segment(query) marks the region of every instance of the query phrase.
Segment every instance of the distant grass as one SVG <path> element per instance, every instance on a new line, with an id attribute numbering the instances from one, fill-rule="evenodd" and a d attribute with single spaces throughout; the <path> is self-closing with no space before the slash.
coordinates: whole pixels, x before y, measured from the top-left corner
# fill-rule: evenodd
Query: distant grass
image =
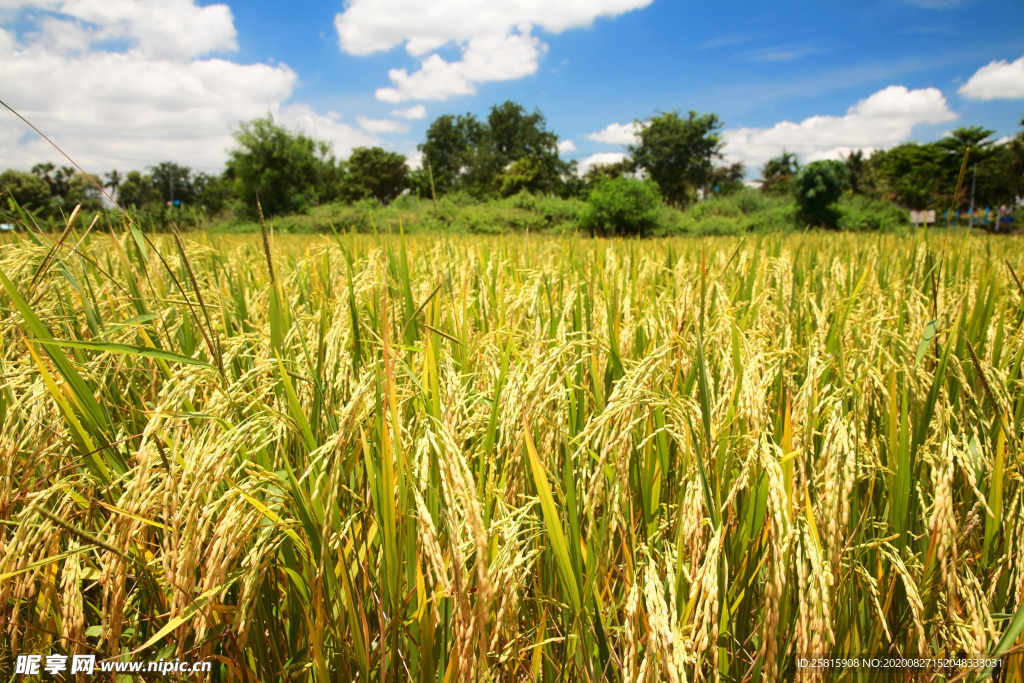
<path id="1" fill-rule="evenodd" d="M 507 199 L 482 202 L 457 194 L 440 198 L 436 214 L 432 201 L 403 196 L 387 207 L 371 200 L 351 205 L 337 203 L 314 207 L 308 214 L 273 217 L 273 223 L 276 233 L 370 232 L 403 229 L 407 234 L 442 232 L 469 234 L 507 234 L 520 233 L 571 234 L 577 230 L 585 200 L 537 196 L 524 193 Z M 797 205 L 790 197 L 771 197 L 754 190 L 745 189 L 735 194 L 695 203 L 683 211 L 664 206 L 654 235 L 659 236 L 688 235 L 702 236 L 739 235 L 751 232 L 784 231 L 805 228 L 797 220 Z M 908 226 L 908 212 L 892 204 L 849 194 L 840 201 L 840 229 L 852 231 L 899 231 Z M 259 225 L 254 221 L 220 220 L 206 225 L 211 232 L 259 233 Z"/>

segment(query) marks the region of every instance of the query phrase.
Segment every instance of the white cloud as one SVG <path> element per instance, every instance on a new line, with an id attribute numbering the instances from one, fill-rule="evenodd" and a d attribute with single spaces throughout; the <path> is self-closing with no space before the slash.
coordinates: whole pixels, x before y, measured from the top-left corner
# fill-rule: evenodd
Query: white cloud
<path id="1" fill-rule="evenodd" d="M 411 170 L 420 170 L 423 166 L 424 154 L 420 150 L 413 148 L 406 155 L 406 165 Z"/>
<path id="2" fill-rule="evenodd" d="M 361 128 L 367 131 L 375 133 L 397 133 L 409 131 L 409 125 L 400 122 L 386 119 L 371 119 L 361 116 L 356 117 Z"/>
<path id="3" fill-rule="evenodd" d="M 280 109 L 280 113 L 276 118 L 281 124 L 292 130 L 298 131 L 316 140 L 331 143 L 334 153 L 344 158 L 348 156 L 354 147 L 371 147 L 381 145 L 381 140 L 376 136 L 339 122 L 341 117 L 337 112 L 329 112 L 325 115 L 320 114 L 307 104 L 293 104 Z"/>
<path id="4" fill-rule="evenodd" d="M 548 32 L 558 33 L 571 28 L 589 26 L 597 17 L 612 17 L 650 4 L 653 0 L 559 0 L 555 3 L 536 0 L 503 0 L 491 2 L 476 0 L 434 0 L 430 3 L 419 0 L 351 0 L 344 11 L 334 17 L 341 50 L 357 56 L 388 50 L 405 42 L 409 55 L 420 56 L 453 42 L 460 43 L 483 36 L 506 34 L 510 28 L 524 24 L 538 25 Z"/>
<path id="5" fill-rule="evenodd" d="M 114 167 L 138 169 L 168 159 L 208 171 L 219 171 L 232 142 L 230 125 L 270 113 L 289 126 L 300 127 L 334 144 L 335 153 L 345 157 L 353 146 L 376 143 L 377 138 L 336 120 L 337 116 L 321 116 L 305 105 L 282 106 L 291 95 L 298 77 L 287 65 L 243 64 L 201 55 L 236 49 L 235 30 L 230 10 L 224 5 L 197 6 L 190 0 L 156 0 L 144 3 L 133 0 L 77 0 L 65 2 L 34 2 L 42 9 L 35 24 L 17 40 L 12 32 L 0 30 L 0 87 L 4 100 L 48 135 L 89 172 L 102 172 Z M 0 118 L 0 157 L 8 167 L 27 168 L 41 161 L 68 162 L 12 116 Z M 123 42 L 127 47 L 110 49 L 110 41 Z"/>
<path id="6" fill-rule="evenodd" d="M 603 152 L 596 153 L 585 158 L 578 163 L 578 173 L 582 176 L 591 168 L 595 166 L 611 165 L 620 162 L 628 156 L 624 153 L 620 152 Z"/>
<path id="7" fill-rule="evenodd" d="M 845 116 L 813 116 L 799 123 L 783 121 L 770 128 L 744 128 L 723 130 L 724 152 L 728 161 L 743 161 L 750 168 L 760 167 L 764 162 L 785 150 L 799 154 L 803 163 L 830 158 L 840 158 L 855 148 L 870 152 L 875 149 L 892 147 L 909 139 L 915 126 L 926 123 L 933 124 L 957 119 L 957 115 L 950 110 L 941 92 L 934 88 L 910 90 L 902 86 L 890 86 L 851 106 Z"/>
<path id="8" fill-rule="evenodd" d="M 411 74 L 405 69 L 392 69 L 387 72 L 394 87 L 377 89 L 376 94 L 377 99 L 390 102 L 399 102 L 411 99 L 445 100 L 452 96 L 474 94 L 478 82 L 513 80 L 536 72 L 540 54 L 546 47 L 530 33 L 531 27 L 527 25 L 506 33 L 488 35 L 470 40 L 464 49 L 461 61 L 449 62 L 434 53 L 422 61 L 420 69 Z"/>
<path id="9" fill-rule="evenodd" d="M 520 78 L 537 72 L 539 57 L 547 47 L 530 33 L 534 25 L 552 33 L 589 25 L 598 17 L 612 17 L 650 4 L 653 0 L 560 0 L 554 3 L 535 0 L 505 0 L 490 2 L 475 0 L 350 0 L 345 10 L 334 17 L 340 49 L 352 55 L 366 55 L 404 45 L 409 55 L 423 58 L 419 70 L 393 69 L 388 72 L 393 87 L 379 89 L 376 96 L 383 101 L 397 102 L 413 99 L 443 100 L 453 96 L 474 93 L 476 83 Z M 459 45 L 463 52 L 462 60 L 452 62 L 445 60 L 434 52 L 449 44 Z"/>
<path id="10" fill-rule="evenodd" d="M 564 154 L 573 151 L 577 149 L 573 141 L 571 140 L 563 140 L 558 142 L 557 147 L 559 154 Z"/>
<path id="11" fill-rule="evenodd" d="M 394 110 L 390 113 L 394 116 L 411 120 L 416 120 L 425 118 L 427 114 L 426 108 L 421 104 L 418 104 L 411 107 Z"/>
<path id="12" fill-rule="evenodd" d="M 48 0 L 8 1 L 2 3 L 9 8 L 32 6 L 51 11 L 74 18 L 76 22 L 50 17 L 43 21 L 52 26 L 44 27 L 43 36 L 47 39 L 59 38 L 61 33 L 66 37 L 77 32 L 88 36 L 88 41 L 125 40 L 149 59 L 188 59 L 213 52 L 237 50 L 236 33 L 230 8 L 224 4 L 214 4 L 203 7 L 195 4 L 193 0 L 74 0 L 58 1 Z M 76 49 L 84 49 L 88 45 L 75 45 Z"/>
<path id="13" fill-rule="evenodd" d="M 989 100 L 996 99 L 1019 99 L 1024 98 L 1024 56 L 1011 63 L 1004 60 L 994 60 L 987 65 L 980 68 L 958 91 L 962 95 L 971 99 Z"/>
<path id="14" fill-rule="evenodd" d="M 594 133 L 588 134 L 586 137 L 591 140 L 607 144 L 628 145 L 637 144 L 639 141 L 638 134 L 641 124 L 633 122 L 625 124 L 612 123 L 602 130 Z"/>

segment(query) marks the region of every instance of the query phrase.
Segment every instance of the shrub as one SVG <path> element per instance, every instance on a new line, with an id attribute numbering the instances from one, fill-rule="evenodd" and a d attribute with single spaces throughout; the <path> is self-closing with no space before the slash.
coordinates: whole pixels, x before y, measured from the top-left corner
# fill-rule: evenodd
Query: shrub
<path id="1" fill-rule="evenodd" d="M 657 190 L 652 182 L 622 177 L 601 180 L 589 193 L 588 202 L 580 218 L 580 226 L 594 235 L 647 235 L 658 226 L 662 202 Z"/>
<path id="2" fill-rule="evenodd" d="M 793 178 L 794 194 L 800 206 L 800 217 L 815 226 L 837 227 L 839 215 L 832 207 L 840 198 L 844 190 L 849 187 L 847 168 L 841 161 L 826 160 L 811 163 L 799 171 Z"/>
<path id="3" fill-rule="evenodd" d="M 907 211 L 892 203 L 869 198 L 862 195 L 857 195 L 850 193 L 845 193 L 835 208 L 838 215 L 837 225 L 838 229 L 853 231 L 891 231 L 901 229 L 909 224 L 909 217 Z"/>
<path id="4" fill-rule="evenodd" d="M 14 170 L 8 170 L 0 174 L 0 194 L 9 193 L 12 198 L 23 208 L 30 211 L 46 206 L 50 199 L 50 189 L 44 180 L 33 174 Z M 6 209 L 7 198 L 0 200 L 0 208 Z"/>

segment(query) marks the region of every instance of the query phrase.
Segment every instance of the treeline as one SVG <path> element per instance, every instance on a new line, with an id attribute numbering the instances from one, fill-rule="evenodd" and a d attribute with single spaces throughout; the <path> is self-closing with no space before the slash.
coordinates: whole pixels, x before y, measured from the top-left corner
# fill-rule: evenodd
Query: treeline
<path id="1" fill-rule="evenodd" d="M 936 209 L 945 210 L 951 206 L 962 208 L 968 205 L 973 192 L 976 207 L 1014 205 L 1018 197 L 1024 194 L 1024 132 L 1009 141 L 992 141 L 993 131 L 980 126 L 956 128 L 939 141 L 922 144 L 910 142 L 867 156 L 861 151 L 854 151 L 844 158 L 842 175 L 848 189 L 854 193 L 895 202 L 914 210 Z M 767 162 L 762 172 L 763 190 L 770 193 L 782 194 L 793 191 L 792 181 L 801 169 L 795 155 L 784 152 L 780 156 Z M 967 160 L 964 179 L 958 197 L 955 191 L 966 154 Z"/>
<path id="2" fill-rule="evenodd" d="M 77 204 L 91 212 L 109 207 L 96 185 L 103 186 L 119 205 L 135 213 L 146 226 L 195 225 L 208 218 L 251 220 L 257 216 L 257 201 L 265 216 L 303 214 L 320 205 L 365 202 L 387 205 L 404 195 L 428 201 L 457 196 L 460 203 L 500 200 L 524 193 L 587 202 L 578 222 L 593 233 L 648 233 L 663 208 L 684 209 L 696 201 L 745 191 L 745 166 L 723 163 L 722 121 L 714 114 L 658 112 L 637 125 L 637 141 L 619 163 L 591 167 L 581 176 L 575 163 L 559 156 L 557 134 L 548 129 L 544 115 L 508 100 L 492 107 L 484 119 L 471 114 L 440 116 L 431 123 L 420 146 L 422 165 L 411 170 L 405 156 L 376 147 L 355 149 L 347 160 L 337 160 L 328 144 L 283 127 L 269 116 L 240 124 L 223 172 L 212 176 L 169 161 L 138 171 L 89 177 L 70 168 L 41 163 L 28 172 L 9 170 L 0 175 L 0 191 L 33 220 L 58 220 Z M 993 141 L 991 129 L 960 127 L 933 144 L 906 143 L 868 156 L 856 150 L 843 160 L 817 162 L 801 167 L 796 156 L 786 152 L 764 164 L 760 193 L 772 197 L 791 197 L 799 206 L 798 220 L 817 225 L 837 225 L 833 204 L 845 193 L 913 209 L 966 208 L 972 193 L 977 207 L 1013 205 L 1024 192 L 1024 132 L 1009 141 Z M 955 194 L 966 149 L 970 149 L 965 183 Z"/>

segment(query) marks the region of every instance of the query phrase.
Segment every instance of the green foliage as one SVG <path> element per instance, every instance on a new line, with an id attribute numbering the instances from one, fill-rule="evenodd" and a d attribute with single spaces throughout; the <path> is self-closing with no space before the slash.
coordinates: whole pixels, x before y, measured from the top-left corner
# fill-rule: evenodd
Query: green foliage
<path id="1" fill-rule="evenodd" d="M 238 146 L 230 151 L 226 174 L 235 182 L 235 192 L 245 212 L 252 217 L 256 215 L 257 196 L 265 215 L 277 215 L 308 211 L 318 200 L 324 185 L 325 167 L 330 168 L 335 166 L 326 143 L 319 143 L 300 133 L 294 133 L 275 123 L 271 115 L 264 118 L 242 123 L 234 136 Z"/>
<path id="2" fill-rule="evenodd" d="M 192 179 L 192 169 L 170 161 L 166 161 L 154 166 L 149 167 L 153 186 L 159 193 L 163 202 L 172 202 L 177 201 L 183 204 L 192 204 L 196 194 Z"/>
<path id="3" fill-rule="evenodd" d="M 836 227 L 842 230 L 853 231 L 868 231 L 897 232 L 909 226 L 909 217 L 907 211 L 891 202 L 878 200 L 849 192 L 843 195 L 835 207 L 837 215 Z"/>
<path id="4" fill-rule="evenodd" d="M 875 153 L 872 158 L 872 165 L 877 168 L 886 188 L 892 193 L 892 197 L 912 209 L 921 210 L 935 205 L 948 192 L 952 192 L 949 188 L 949 174 L 946 163 L 947 152 L 935 145 L 921 145 L 915 142 L 900 145 L 889 150 Z M 951 180 L 955 184 L 956 176 Z"/>
<path id="5" fill-rule="evenodd" d="M 659 213 L 663 203 L 653 182 L 624 177 L 603 179 L 589 192 L 587 205 L 580 217 L 580 227 L 589 231 L 592 235 L 611 236 L 637 235 L 642 236 L 650 233 L 659 223 Z"/>
<path id="6" fill-rule="evenodd" d="M 433 174 L 434 187 L 438 196 L 461 190 L 481 198 L 498 196 L 507 197 L 525 190 L 533 192 L 558 192 L 571 170 L 570 165 L 559 158 L 557 148 L 558 136 L 546 129 L 546 119 L 538 109 L 529 114 L 519 103 L 507 101 L 492 107 L 486 121 L 482 122 L 472 114 L 461 116 L 444 115 L 435 120 L 428 129 L 425 142 L 418 147 L 424 154 L 424 172 L 417 174 L 415 185 L 420 196 L 429 196 L 429 174 Z"/>
<path id="7" fill-rule="evenodd" d="M 848 154 L 844 160 L 847 171 L 847 176 L 851 191 L 856 194 L 868 194 L 872 193 L 874 189 L 872 176 L 868 158 L 865 157 L 863 150 L 853 150 Z"/>
<path id="8" fill-rule="evenodd" d="M 792 180 L 800 168 L 796 155 L 783 150 L 780 156 L 768 160 L 762 170 L 762 183 L 761 190 L 767 194 L 773 194 L 778 195 L 790 193 Z"/>
<path id="9" fill-rule="evenodd" d="M 743 184 L 743 179 L 745 175 L 745 165 L 741 162 L 737 162 L 730 165 L 718 167 L 713 170 L 709 180 L 708 187 L 712 195 L 725 196 L 741 191 L 745 187 Z"/>
<path id="10" fill-rule="evenodd" d="M 400 154 L 387 151 L 379 147 L 367 148 L 361 147 L 354 149 L 345 166 L 346 170 L 341 182 L 340 197 L 350 202 L 371 198 L 385 204 L 389 203 L 399 196 L 405 189 L 408 170 L 405 157 Z"/>
<path id="11" fill-rule="evenodd" d="M 635 164 L 631 158 L 627 156 L 617 162 L 608 164 L 594 164 L 589 167 L 583 177 L 583 181 L 586 187 L 592 187 L 604 178 L 616 178 L 624 176 L 630 176 L 634 174 L 636 170 Z"/>
<path id="12" fill-rule="evenodd" d="M 685 119 L 677 111 L 660 112 L 643 122 L 638 133 L 639 143 L 628 148 L 636 166 L 643 169 L 657 185 L 664 200 L 674 206 L 684 206 L 692 200 L 697 189 L 706 186 L 711 180 L 714 160 L 720 157 L 723 143 L 717 131 L 723 126 L 716 114 L 699 114 L 695 111 L 690 111 Z"/>
<path id="13" fill-rule="evenodd" d="M 835 227 L 838 217 L 832 208 L 849 186 L 845 163 L 834 160 L 824 160 L 811 163 L 796 173 L 793 179 L 794 195 L 800 207 L 802 217 L 809 221 L 812 225 L 824 227 Z"/>
<path id="14" fill-rule="evenodd" d="M 433 174 L 433 182 L 437 194 L 441 195 L 477 184 L 472 172 L 477 166 L 476 160 L 484 145 L 486 134 L 485 126 L 472 113 L 463 116 L 443 115 L 433 121 L 426 132 L 426 141 L 417 147 L 424 155 L 424 172 Z M 424 183 L 424 191 L 420 196 L 429 196 L 429 187 Z"/>
<path id="15" fill-rule="evenodd" d="M 160 204 L 163 200 L 160 192 L 154 185 L 152 175 L 142 175 L 139 171 L 129 171 L 120 184 L 116 196 L 118 203 L 124 207 L 132 207 L 141 208 L 147 206 Z"/>
<path id="16" fill-rule="evenodd" d="M 6 211 L 7 205 L 7 196 L 12 197 L 18 205 L 30 212 L 46 208 L 50 200 L 50 189 L 46 182 L 35 174 L 10 169 L 0 174 L 0 211 Z"/>
<path id="17" fill-rule="evenodd" d="M 522 189 L 545 192 L 552 190 L 561 172 L 567 170 L 559 158 L 557 148 L 558 136 L 546 128 L 546 119 L 538 109 L 529 114 L 521 104 L 510 101 L 491 107 L 486 126 L 488 149 L 482 160 L 485 167 L 484 176 L 494 178 L 497 190 L 505 185 L 502 176 L 519 162 L 523 162 L 520 169 L 512 172 L 513 176 L 528 177 L 530 186 L 524 185 L 508 193 L 513 194 Z M 513 179 L 508 185 L 510 190 L 517 183 Z"/>
<path id="18" fill-rule="evenodd" d="M 204 173 L 199 173 L 194 178 L 192 182 L 194 190 L 194 203 L 209 215 L 217 215 L 229 207 L 233 201 L 233 183 L 222 175 L 211 175 Z"/>

